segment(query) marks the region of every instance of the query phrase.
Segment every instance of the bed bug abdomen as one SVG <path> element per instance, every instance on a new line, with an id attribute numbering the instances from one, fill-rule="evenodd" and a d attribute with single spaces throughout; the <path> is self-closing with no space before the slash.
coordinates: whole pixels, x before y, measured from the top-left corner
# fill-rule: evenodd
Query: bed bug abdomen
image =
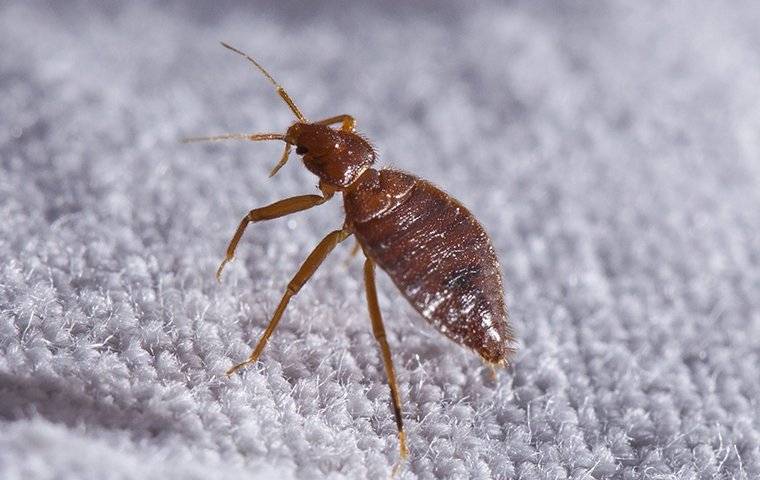
<path id="1" fill-rule="evenodd" d="M 390 170 L 369 170 L 358 180 L 356 189 L 345 193 L 347 220 L 367 255 L 385 271 L 418 312 L 444 334 L 456 342 L 470 347 L 489 363 L 504 363 L 512 351 L 514 338 L 509 326 L 499 265 L 488 235 L 470 212 L 457 201 L 428 182 L 402 172 Z"/>

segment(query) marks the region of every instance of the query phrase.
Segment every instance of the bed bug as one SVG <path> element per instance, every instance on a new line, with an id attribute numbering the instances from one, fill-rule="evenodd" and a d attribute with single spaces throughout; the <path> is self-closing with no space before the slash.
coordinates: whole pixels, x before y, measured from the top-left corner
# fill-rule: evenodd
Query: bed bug
<path id="1" fill-rule="evenodd" d="M 285 145 L 284 152 L 269 176 L 275 175 L 287 162 L 293 146 L 307 169 L 318 177 L 321 195 L 304 195 L 288 198 L 251 211 L 243 217 L 228 246 L 225 257 L 215 274 L 219 281 L 224 266 L 233 258 L 238 244 L 247 226 L 252 223 L 279 218 L 323 204 L 339 192 L 343 195 L 345 218 L 343 226 L 325 236 L 306 259 L 289 284 L 266 329 L 247 360 L 230 368 L 228 375 L 257 361 L 292 297 L 296 295 L 334 248 L 353 234 L 365 256 L 364 274 L 367 302 L 374 336 L 379 344 L 390 389 L 397 428 L 401 462 L 408 456 L 400 399 L 392 358 L 380 312 L 375 283 L 375 265 L 383 269 L 414 308 L 439 331 L 457 343 L 471 348 L 490 366 L 505 365 L 513 351 L 514 339 L 508 320 L 499 264 L 489 237 L 473 215 L 459 202 L 430 183 L 405 172 L 389 169 L 375 169 L 376 153 L 368 141 L 356 133 L 354 117 L 344 114 L 313 122 L 307 120 L 288 94 L 258 62 L 240 50 L 223 43 L 224 47 L 246 58 L 274 85 L 278 94 L 297 118 L 285 133 L 228 134 L 185 139 L 186 142 L 227 140 L 282 141 Z"/>

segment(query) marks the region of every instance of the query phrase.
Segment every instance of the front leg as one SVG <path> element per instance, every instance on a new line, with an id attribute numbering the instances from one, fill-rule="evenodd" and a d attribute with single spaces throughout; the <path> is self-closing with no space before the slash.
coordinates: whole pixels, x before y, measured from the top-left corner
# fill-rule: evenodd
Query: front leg
<path id="1" fill-rule="evenodd" d="M 221 274 L 226 264 L 234 258 L 236 248 L 245 230 L 249 223 L 273 219 L 277 218 L 308 209 L 321 204 L 332 198 L 332 193 L 325 193 L 325 196 L 315 195 L 302 195 L 284 199 L 264 207 L 253 209 L 242 219 L 228 246 L 225 257 L 218 268 L 216 274 L 217 281 L 220 281 Z"/>
<path id="2" fill-rule="evenodd" d="M 315 124 L 323 125 L 327 125 L 327 126 L 338 123 L 341 123 L 341 130 L 347 132 L 354 133 L 356 121 L 351 115 L 343 114 L 339 115 L 315 122 Z"/>

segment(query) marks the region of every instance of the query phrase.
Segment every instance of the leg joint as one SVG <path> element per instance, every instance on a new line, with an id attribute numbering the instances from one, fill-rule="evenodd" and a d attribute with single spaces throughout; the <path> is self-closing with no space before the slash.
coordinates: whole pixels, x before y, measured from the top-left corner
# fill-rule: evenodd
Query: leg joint
<path id="1" fill-rule="evenodd" d="M 373 324 L 373 334 L 375 338 L 378 342 L 383 344 L 387 344 L 387 340 L 385 331 L 382 327 L 378 328 Z"/>

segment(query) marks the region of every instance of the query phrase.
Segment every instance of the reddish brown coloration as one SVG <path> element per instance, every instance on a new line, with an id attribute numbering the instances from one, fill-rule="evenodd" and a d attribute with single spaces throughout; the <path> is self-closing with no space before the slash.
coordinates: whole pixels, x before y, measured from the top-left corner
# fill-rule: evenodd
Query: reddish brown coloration
<path id="1" fill-rule="evenodd" d="M 457 201 L 428 182 L 399 171 L 373 168 L 375 153 L 371 145 L 354 131 L 355 120 L 349 115 L 341 115 L 315 122 L 308 122 L 282 87 L 254 60 L 242 52 L 224 44 L 227 48 L 247 58 L 276 86 L 278 93 L 291 109 L 298 120 L 284 134 L 231 134 L 193 139 L 189 141 L 206 140 L 245 139 L 254 141 L 282 140 L 286 145 L 282 158 L 273 170 L 273 175 L 286 163 L 292 145 L 303 158 L 304 165 L 319 178 L 322 195 L 305 195 L 282 200 L 265 207 L 252 210 L 243 218 L 228 247 L 226 256 L 217 273 L 218 278 L 226 263 L 233 258 L 238 243 L 248 223 L 277 218 L 313 207 L 329 200 L 335 192 L 343 192 L 346 219 L 343 228 L 327 235 L 313 251 L 290 282 L 267 328 L 248 359 L 230 369 L 228 375 L 257 360 L 282 316 L 289 301 L 309 279 L 332 249 L 353 233 L 366 256 L 364 273 L 368 306 L 374 334 L 379 344 L 391 391 L 391 397 L 398 428 L 401 459 L 407 456 L 400 397 L 375 290 L 374 264 L 385 270 L 410 303 L 435 327 L 451 339 L 474 350 L 490 365 L 504 365 L 512 352 L 514 338 L 509 327 L 499 266 L 489 238 L 472 214 Z M 329 127 L 341 122 L 340 130 Z"/>
<path id="2" fill-rule="evenodd" d="M 369 143 L 358 135 L 352 132 L 336 130 L 325 125 L 296 123 L 287 130 L 286 141 L 297 146 L 296 153 L 303 156 L 303 161 L 307 169 L 319 177 L 322 182 L 336 189 L 344 189 L 353 183 L 375 161 L 375 154 Z"/>
<path id="3" fill-rule="evenodd" d="M 504 362 L 511 352 L 512 333 L 508 325 L 499 265 L 488 236 L 472 214 L 457 201 L 426 181 L 399 171 L 369 169 L 358 181 L 355 188 L 344 195 L 347 222 L 368 256 L 387 272 L 399 289 L 422 316 L 448 337 L 475 350 L 485 361 L 496 364 Z"/>

